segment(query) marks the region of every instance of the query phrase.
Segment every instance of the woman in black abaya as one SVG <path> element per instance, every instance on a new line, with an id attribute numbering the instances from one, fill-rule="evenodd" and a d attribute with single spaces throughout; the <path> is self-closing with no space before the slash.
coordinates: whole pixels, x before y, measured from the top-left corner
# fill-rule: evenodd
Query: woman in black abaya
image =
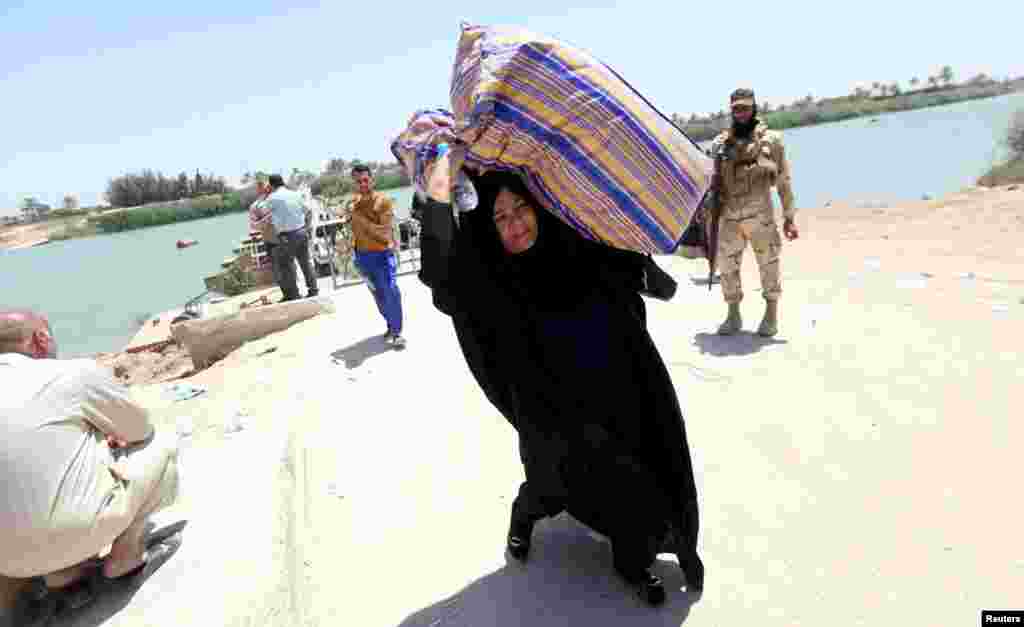
<path id="1" fill-rule="evenodd" d="M 665 599 L 661 581 L 648 571 L 658 552 L 676 552 L 690 589 L 702 589 L 704 573 L 697 551 L 698 515 L 695 484 L 682 415 L 670 376 L 646 328 L 646 310 L 639 292 L 645 285 L 646 256 L 589 242 L 541 208 L 518 176 L 497 172 L 471 177 L 480 200 L 476 209 L 463 214 L 456 228 L 448 205 L 430 204 L 425 210 L 422 280 L 433 289 L 435 306 L 451 316 L 468 365 L 489 399 L 518 431 L 526 478 L 513 505 L 507 548 L 516 559 L 526 560 L 535 522 L 564 510 L 611 540 L 616 571 L 654 605 Z"/>

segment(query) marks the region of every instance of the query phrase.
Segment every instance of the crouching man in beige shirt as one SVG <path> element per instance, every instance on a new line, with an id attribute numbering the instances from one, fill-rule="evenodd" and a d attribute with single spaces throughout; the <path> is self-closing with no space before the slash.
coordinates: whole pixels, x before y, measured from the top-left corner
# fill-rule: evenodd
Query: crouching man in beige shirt
<path id="1" fill-rule="evenodd" d="M 43 576 L 49 589 L 69 587 L 88 574 L 87 564 L 107 546 L 113 545 L 103 564 L 103 576 L 110 578 L 134 574 L 145 566 L 144 530 L 147 517 L 177 499 L 177 443 L 173 435 L 156 434 L 145 409 L 136 404 L 125 387 L 119 384 L 91 359 L 56 360 L 57 346 L 46 317 L 29 311 L 0 311 L 0 495 L 0 575 L 16 578 Z"/>

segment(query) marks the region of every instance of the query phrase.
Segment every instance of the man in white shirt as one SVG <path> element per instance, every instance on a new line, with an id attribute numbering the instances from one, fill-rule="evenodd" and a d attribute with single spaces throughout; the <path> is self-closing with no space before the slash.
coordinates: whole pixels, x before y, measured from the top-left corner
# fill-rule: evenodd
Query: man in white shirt
<path id="1" fill-rule="evenodd" d="M 274 248 L 274 261 L 278 266 L 278 281 L 283 294 L 282 302 L 300 299 L 294 261 L 298 262 L 306 283 L 307 291 L 306 298 L 318 296 L 318 288 L 310 256 L 308 235 L 306 231 L 306 210 L 304 198 L 300 193 L 284 186 L 283 178 L 279 175 L 269 175 L 268 181 L 271 191 L 265 202 L 270 208 L 271 220 L 279 241 L 278 245 Z"/>
<path id="2" fill-rule="evenodd" d="M 173 434 L 157 434 L 145 409 L 134 402 L 129 392 L 94 361 L 88 359 L 56 360 L 57 346 L 46 318 L 32 311 L 0 311 L 0 494 L 0 575 L 16 578 L 43 576 L 48 589 L 69 587 L 89 574 L 88 563 L 111 544 L 111 550 L 103 562 L 103 575 L 109 578 L 135 574 L 145 566 L 144 530 L 147 516 L 175 501 L 178 487 L 177 444 Z"/>

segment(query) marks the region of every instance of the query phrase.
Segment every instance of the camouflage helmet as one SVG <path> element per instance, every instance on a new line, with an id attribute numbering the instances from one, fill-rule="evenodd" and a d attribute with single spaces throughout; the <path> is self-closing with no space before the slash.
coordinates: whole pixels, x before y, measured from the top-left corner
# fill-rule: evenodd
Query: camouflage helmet
<path id="1" fill-rule="evenodd" d="M 754 91 L 749 88 L 738 88 L 731 93 L 730 98 L 730 107 L 738 105 L 746 105 L 752 107 L 756 105 Z"/>

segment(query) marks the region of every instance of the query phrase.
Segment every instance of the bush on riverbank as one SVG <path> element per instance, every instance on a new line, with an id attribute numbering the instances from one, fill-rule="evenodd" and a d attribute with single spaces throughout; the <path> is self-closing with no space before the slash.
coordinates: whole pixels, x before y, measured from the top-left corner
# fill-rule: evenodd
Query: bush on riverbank
<path id="1" fill-rule="evenodd" d="M 49 211 L 48 220 L 87 216 L 95 208 L 59 208 Z"/>
<path id="2" fill-rule="evenodd" d="M 256 287 L 256 283 L 251 273 L 242 268 L 240 259 L 235 259 L 225 270 L 222 274 L 221 289 L 226 296 L 236 296 L 247 292 Z"/>
<path id="3" fill-rule="evenodd" d="M 1024 109 L 1016 112 L 1011 119 L 1004 142 L 1009 151 L 1010 157 L 1009 161 L 995 166 L 977 181 L 979 185 L 989 187 L 1024 182 Z"/>
<path id="4" fill-rule="evenodd" d="M 1006 163 L 995 166 L 987 173 L 978 180 L 978 185 L 986 187 L 993 187 L 1017 183 L 1024 183 L 1024 159 L 1017 159 Z"/>
<path id="5" fill-rule="evenodd" d="M 341 196 L 354 192 L 354 186 L 351 175 L 339 173 L 325 173 L 311 183 L 311 195 L 318 197 L 327 195 L 332 196 Z M 411 184 L 402 171 L 392 170 L 380 173 L 375 176 L 375 189 L 382 191 L 404 187 Z"/>
<path id="6" fill-rule="evenodd" d="M 215 194 L 182 201 L 172 204 L 151 205 L 106 213 L 95 218 L 94 223 L 100 231 L 107 233 L 150 227 L 216 216 L 228 213 L 243 211 L 248 208 L 242 203 L 241 196 L 238 192 L 230 192 L 223 194 Z"/>
<path id="7" fill-rule="evenodd" d="M 71 220 L 54 229 L 51 229 L 48 236 L 51 241 L 60 241 L 95 236 L 98 232 L 96 225 L 84 220 Z"/>
<path id="8" fill-rule="evenodd" d="M 197 171 L 193 177 L 182 171 L 177 177 L 166 177 L 161 173 L 146 169 L 140 172 L 127 174 L 111 179 L 108 183 L 106 194 L 108 202 L 114 207 L 134 207 L 152 203 L 173 201 L 216 194 L 223 194 L 229 190 L 223 178 L 210 174 L 203 176 Z"/>
<path id="9" fill-rule="evenodd" d="M 1024 109 L 1016 111 L 1007 130 L 1006 144 L 1009 149 L 1013 159 L 1021 160 L 1024 159 Z"/>

